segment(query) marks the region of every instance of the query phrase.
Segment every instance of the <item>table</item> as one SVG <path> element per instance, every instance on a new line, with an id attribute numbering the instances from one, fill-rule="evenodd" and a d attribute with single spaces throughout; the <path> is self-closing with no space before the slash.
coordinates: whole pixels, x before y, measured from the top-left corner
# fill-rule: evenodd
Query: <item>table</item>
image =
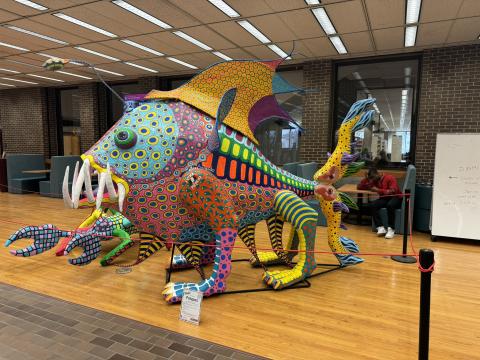
<path id="1" fill-rule="evenodd" d="M 357 184 L 345 184 L 336 190 L 338 191 L 351 194 L 356 194 L 357 196 L 357 204 L 359 208 L 359 209 L 363 202 L 363 196 L 366 195 L 368 196 L 373 195 L 379 195 L 376 192 L 368 190 L 363 190 L 357 189 Z M 357 219 L 357 224 L 362 224 L 362 214 L 359 210 L 358 212 Z"/>
<path id="2" fill-rule="evenodd" d="M 48 174 L 52 171 L 51 170 L 45 169 L 41 170 L 26 170 L 22 171 L 22 173 L 31 174 Z"/>

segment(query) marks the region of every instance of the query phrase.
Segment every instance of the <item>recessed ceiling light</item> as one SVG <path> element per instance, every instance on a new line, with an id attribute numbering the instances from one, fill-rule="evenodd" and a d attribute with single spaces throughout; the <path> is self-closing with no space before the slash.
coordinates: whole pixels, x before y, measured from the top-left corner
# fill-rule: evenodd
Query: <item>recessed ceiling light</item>
<path id="1" fill-rule="evenodd" d="M 2 77 L 1 79 L 12 81 L 14 81 L 22 83 L 32 84 L 36 85 L 39 83 L 33 82 L 32 82 L 24 80 L 16 79 L 12 78 Z"/>
<path id="2" fill-rule="evenodd" d="M 406 21 L 406 25 L 411 24 L 418 23 L 421 6 L 421 0 L 407 0 Z"/>
<path id="3" fill-rule="evenodd" d="M 228 61 L 231 60 L 233 59 L 228 56 L 218 51 L 214 51 L 213 54 L 223 59 Z"/>
<path id="4" fill-rule="evenodd" d="M 118 36 L 110 32 L 95 26 L 80 20 L 65 14 L 61 13 L 55 13 L 53 15 L 62 19 L 70 22 L 88 29 L 102 34 L 109 37 L 114 38 Z"/>
<path id="5" fill-rule="evenodd" d="M 271 44 L 267 46 L 278 55 L 283 58 L 287 59 L 288 60 L 292 58 L 278 46 L 274 44 Z"/>
<path id="6" fill-rule="evenodd" d="M 140 49 L 158 56 L 163 56 L 164 54 L 155 50 L 140 44 L 130 40 L 125 39 L 121 40 L 121 41 L 127 44 L 135 47 Z"/>
<path id="7" fill-rule="evenodd" d="M 168 24 L 151 15 L 144 11 L 122 0 L 113 0 L 112 3 L 123 8 L 128 11 L 150 22 L 163 28 L 164 29 L 171 29 L 172 27 Z"/>
<path id="8" fill-rule="evenodd" d="M 46 7 L 31 1 L 27 0 L 14 0 L 17 2 L 30 7 L 34 8 L 38 10 L 48 10 L 48 8 Z"/>
<path id="9" fill-rule="evenodd" d="M 19 74 L 20 72 L 8 69 L 2 68 L 0 68 L 0 71 L 8 72 L 10 73 Z"/>
<path id="10" fill-rule="evenodd" d="M 265 43 L 269 43 L 271 42 L 269 38 L 268 38 L 255 27 L 248 21 L 246 20 L 242 20 L 237 22 L 240 26 L 241 26 L 260 41 L 265 44 Z"/>
<path id="11" fill-rule="evenodd" d="M 320 1 L 318 0 L 305 0 L 306 4 L 309 5 L 319 5 L 320 3 Z"/>
<path id="12" fill-rule="evenodd" d="M 60 82 L 64 82 L 63 80 L 47 77 L 34 74 L 28 74 L 26 75 L 34 77 L 48 80 L 53 81 Z"/>
<path id="13" fill-rule="evenodd" d="M 58 70 L 54 72 L 59 73 L 66 75 L 72 76 L 85 79 L 91 80 L 92 78 L 85 76 L 72 73 L 69 72 L 61 71 Z"/>
<path id="14" fill-rule="evenodd" d="M 173 62 L 175 62 L 182 65 L 192 69 L 198 69 L 197 67 L 193 65 L 180 60 L 173 57 L 167 57 L 167 59 Z"/>
<path id="15" fill-rule="evenodd" d="M 115 61 L 120 61 L 120 59 L 104 54 L 96 51 L 81 47 L 77 46 L 75 48 L 82 51 L 98 56 L 109 59 Z"/>
<path id="16" fill-rule="evenodd" d="M 329 39 L 339 54 L 346 54 L 347 52 L 347 51 L 342 41 L 339 36 L 330 36 Z"/>
<path id="17" fill-rule="evenodd" d="M 407 26 L 405 30 L 405 39 L 404 46 L 407 47 L 411 47 L 415 45 L 416 40 L 417 26 Z"/>
<path id="18" fill-rule="evenodd" d="M 209 2 L 215 6 L 224 13 L 228 16 L 232 18 L 238 17 L 241 15 L 237 12 L 230 6 L 222 0 L 208 0 Z"/>
<path id="19" fill-rule="evenodd" d="M 61 44 L 66 45 L 68 45 L 68 43 L 64 41 L 54 38 L 44 35 L 25 29 L 14 26 L 8 25 L 6 25 L 4 26 L 12 30 L 24 33 L 30 35 L 35 36 L 42 39 Z"/>
<path id="20" fill-rule="evenodd" d="M 314 15 L 327 35 L 331 35 L 336 34 L 336 31 L 328 15 L 323 7 L 319 8 L 311 9 Z"/>
<path id="21" fill-rule="evenodd" d="M 213 49 L 212 48 L 200 41 L 181 31 L 175 31 L 172 33 L 180 37 L 185 40 L 190 42 L 196 45 L 201 48 L 209 51 Z"/>
<path id="22" fill-rule="evenodd" d="M 136 64 L 129 62 L 124 62 L 124 63 L 133 67 L 134 67 L 147 71 L 154 73 L 158 73 L 158 71 L 153 69 Z"/>
<path id="23" fill-rule="evenodd" d="M 29 50 L 28 49 L 17 46 L 10 44 L 2 42 L 0 42 L 0 46 L 2 46 L 12 48 L 17 50 L 26 51 L 31 51 Z"/>
<path id="24" fill-rule="evenodd" d="M 119 73 L 103 69 L 96 67 L 94 67 L 95 70 L 105 73 L 117 76 L 121 76 L 123 77 L 124 75 Z"/>
<path id="25" fill-rule="evenodd" d="M 0 83 L 1 86 L 15 87 L 15 85 L 10 84 Z"/>

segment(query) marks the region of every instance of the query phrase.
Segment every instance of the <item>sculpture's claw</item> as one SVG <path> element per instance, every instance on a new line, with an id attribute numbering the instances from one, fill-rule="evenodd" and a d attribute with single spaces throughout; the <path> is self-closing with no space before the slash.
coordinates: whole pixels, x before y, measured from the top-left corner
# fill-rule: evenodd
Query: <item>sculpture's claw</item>
<path id="1" fill-rule="evenodd" d="M 10 236 L 8 240 L 5 243 L 5 247 L 9 246 L 14 242 L 21 239 L 32 239 L 34 240 L 33 244 L 25 248 L 16 250 L 9 251 L 12 255 L 25 257 L 39 254 L 53 248 L 58 242 L 60 238 L 70 236 L 71 232 L 67 231 L 61 230 L 51 224 L 46 224 L 42 226 L 27 226 L 20 229 Z"/>
<path id="2" fill-rule="evenodd" d="M 92 232 L 84 232 L 80 233 L 75 233 L 72 237 L 65 249 L 64 254 L 65 256 L 69 254 L 72 250 L 78 247 L 82 247 L 84 251 L 79 257 L 68 259 L 68 262 L 73 265 L 87 265 L 97 257 L 101 250 L 100 237 L 96 234 Z"/>

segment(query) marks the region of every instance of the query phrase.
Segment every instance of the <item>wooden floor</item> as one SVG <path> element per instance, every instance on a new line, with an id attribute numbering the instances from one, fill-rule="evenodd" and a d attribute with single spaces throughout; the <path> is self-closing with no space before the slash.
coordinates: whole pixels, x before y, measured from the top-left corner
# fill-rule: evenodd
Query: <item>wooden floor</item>
<path id="1" fill-rule="evenodd" d="M 415 265 L 400 264 L 381 256 L 366 256 L 363 264 L 333 272 L 313 279 L 311 288 L 272 292 L 229 295 L 205 299 L 202 306 L 201 325 L 195 326 L 179 321 L 179 305 L 166 305 L 160 295 L 165 282 L 164 268 L 169 260 L 169 252 L 163 251 L 135 268 L 131 273 L 123 275 L 116 274 L 115 267 L 101 268 L 97 262 L 84 267 L 70 266 L 63 257 L 55 257 L 53 251 L 30 258 L 15 258 L 3 246 L 0 250 L 0 281 L 158 326 L 276 359 L 414 359 L 417 355 L 419 299 L 419 272 Z M 440 242 L 431 243 L 427 235 L 416 233 L 414 239 L 415 248 L 430 247 L 435 250 L 436 265 L 432 283 L 431 334 L 431 359 L 480 359 L 480 273 L 478 266 L 480 255 L 480 243 Z M 5 239 L 22 225 L 52 223 L 67 229 L 78 225 L 87 214 L 84 210 L 64 210 L 62 201 L 33 195 L 16 195 L 0 193 L 0 238 Z M 401 248 L 401 237 L 390 240 L 375 237 L 368 227 L 351 226 L 347 235 L 358 242 L 363 252 L 397 253 Z M 235 290 L 262 286 L 260 269 L 254 269 L 245 263 L 234 263 L 232 274 L 229 279 L 229 290 Z M 317 228 L 317 249 L 327 250 L 325 228 Z M 174 274 L 173 280 L 198 280 L 198 274 L 189 271 Z M 266 231 L 264 225 L 259 225 L 260 247 L 265 245 Z M 318 262 L 335 263 L 333 255 L 318 255 Z M 245 249 L 235 249 L 235 258 L 243 258 L 248 254 Z M 111 243 L 102 250 L 111 249 Z"/>

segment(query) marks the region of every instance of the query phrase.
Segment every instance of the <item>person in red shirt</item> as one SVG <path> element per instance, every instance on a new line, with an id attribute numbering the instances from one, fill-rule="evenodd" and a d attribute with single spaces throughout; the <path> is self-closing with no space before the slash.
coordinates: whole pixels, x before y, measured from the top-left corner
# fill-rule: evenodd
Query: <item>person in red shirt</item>
<path id="1" fill-rule="evenodd" d="M 395 210 L 401 207 L 402 201 L 401 192 L 395 177 L 389 174 L 380 174 L 376 168 L 370 168 L 366 177 L 357 186 L 358 189 L 363 190 L 368 190 L 373 191 L 379 194 L 379 198 L 366 204 L 365 207 L 372 215 L 374 223 L 377 229 L 377 235 L 381 236 L 385 235 L 385 239 L 393 239 L 395 232 L 394 226 L 395 222 Z M 383 224 L 379 212 L 380 208 L 387 208 L 388 218 L 388 224 Z"/>

